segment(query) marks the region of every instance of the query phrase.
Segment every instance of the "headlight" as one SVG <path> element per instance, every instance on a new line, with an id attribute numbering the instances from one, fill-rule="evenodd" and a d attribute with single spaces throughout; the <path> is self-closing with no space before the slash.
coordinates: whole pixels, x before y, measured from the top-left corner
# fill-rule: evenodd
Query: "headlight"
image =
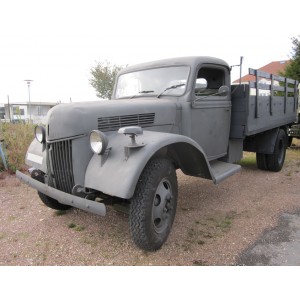
<path id="1" fill-rule="evenodd" d="M 35 138 L 36 138 L 38 142 L 43 143 L 46 141 L 46 135 L 45 128 L 42 126 L 36 126 L 35 129 Z"/>
<path id="2" fill-rule="evenodd" d="M 96 154 L 103 154 L 105 151 L 108 145 L 108 139 L 106 135 L 100 131 L 96 130 L 92 130 L 90 134 L 90 144 L 92 151 Z"/>

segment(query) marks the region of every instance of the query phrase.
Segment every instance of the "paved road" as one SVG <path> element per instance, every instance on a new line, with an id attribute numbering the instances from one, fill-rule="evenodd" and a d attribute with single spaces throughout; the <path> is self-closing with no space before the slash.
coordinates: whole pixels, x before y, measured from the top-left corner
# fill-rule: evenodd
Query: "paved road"
<path id="1" fill-rule="evenodd" d="M 237 265 L 256 266 L 300 266 L 300 210 L 294 214 L 285 213 L 281 215 L 280 221 L 278 226 L 271 230 L 265 231 L 261 238 L 253 245 L 244 251 L 240 256 L 237 262 Z"/>

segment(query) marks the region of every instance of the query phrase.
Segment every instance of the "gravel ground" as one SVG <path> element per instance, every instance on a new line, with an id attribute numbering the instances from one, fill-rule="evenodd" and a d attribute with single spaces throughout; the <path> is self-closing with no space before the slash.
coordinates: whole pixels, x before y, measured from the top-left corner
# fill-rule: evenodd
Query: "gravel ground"
<path id="1" fill-rule="evenodd" d="M 281 213 L 294 211 L 300 208 L 300 149 L 299 144 L 289 151 L 283 171 L 274 173 L 258 170 L 251 156 L 244 164 L 242 171 L 218 185 L 214 185 L 211 181 L 186 176 L 178 171 L 179 191 L 179 199 L 176 217 L 171 234 L 162 249 L 153 253 L 148 253 L 137 248 L 131 240 L 128 225 L 128 216 L 108 207 L 107 217 L 101 217 L 75 209 L 70 209 L 64 214 L 59 214 L 47 207 L 40 201 L 36 191 L 22 183 L 12 175 L 0 173 L 0 265 L 30 266 L 67 265 L 73 266 L 90 265 L 170 265 L 174 266 L 207 265 L 236 265 L 239 254 L 256 241 L 265 230 L 276 226 Z"/>

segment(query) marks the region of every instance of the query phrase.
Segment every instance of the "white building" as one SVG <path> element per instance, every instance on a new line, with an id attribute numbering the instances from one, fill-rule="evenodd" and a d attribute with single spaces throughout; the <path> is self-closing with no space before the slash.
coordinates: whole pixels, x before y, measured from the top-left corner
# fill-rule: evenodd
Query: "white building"
<path id="1" fill-rule="evenodd" d="M 49 110 L 53 107 L 59 103 L 47 102 L 32 102 L 30 103 L 20 103 L 4 104 L 0 105 L 0 119 L 2 120 L 14 122 L 29 122 L 30 118 L 32 123 L 37 124 L 46 124 L 46 117 Z"/>

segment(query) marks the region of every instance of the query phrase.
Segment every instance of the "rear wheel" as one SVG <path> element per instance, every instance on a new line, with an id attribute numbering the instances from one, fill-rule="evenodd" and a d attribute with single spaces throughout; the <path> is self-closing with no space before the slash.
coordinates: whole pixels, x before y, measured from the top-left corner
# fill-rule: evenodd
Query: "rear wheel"
<path id="1" fill-rule="evenodd" d="M 267 165 L 269 170 L 275 172 L 277 172 L 281 170 L 283 166 L 285 159 L 286 150 L 287 144 L 287 136 L 284 130 L 280 129 L 276 140 L 274 151 L 274 153 L 272 154 L 267 155 Z"/>
<path id="2" fill-rule="evenodd" d="M 267 161 L 267 159 L 266 154 L 260 153 L 256 153 L 256 157 L 257 167 L 262 170 L 268 170 Z"/>
<path id="3" fill-rule="evenodd" d="M 174 219 L 176 210 L 178 190 L 176 172 L 172 163 L 167 159 L 152 159 L 146 166 L 138 182 L 134 196 L 131 200 L 129 220 L 131 233 L 133 240 L 137 246 L 144 250 L 151 251 L 159 250 L 167 239 L 171 229 Z"/>
<path id="4" fill-rule="evenodd" d="M 40 192 L 38 192 L 38 194 L 42 202 L 47 206 L 53 209 L 58 210 L 66 210 L 72 207 L 67 205 L 62 204 L 56 200 Z"/>
<path id="5" fill-rule="evenodd" d="M 287 147 L 291 147 L 293 139 L 294 138 L 289 136 L 287 139 Z"/>

